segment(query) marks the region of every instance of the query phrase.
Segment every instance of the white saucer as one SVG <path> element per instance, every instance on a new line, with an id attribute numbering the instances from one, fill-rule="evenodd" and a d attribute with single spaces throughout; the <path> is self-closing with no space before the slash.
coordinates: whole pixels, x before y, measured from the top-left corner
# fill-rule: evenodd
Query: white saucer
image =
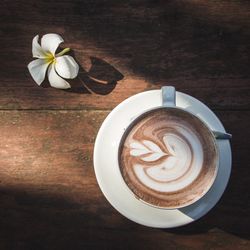
<path id="1" fill-rule="evenodd" d="M 132 119 L 147 110 L 156 107 L 161 106 L 162 101 L 161 94 L 161 90 L 151 90 L 135 95 L 127 99 L 117 106 L 107 117 L 103 123 L 98 133 L 95 144 L 94 153 L 94 167 L 97 180 L 100 187 L 104 195 L 114 208 L 127 218 L 142 225 L 159 228 L 169 228 L 176 227 L 190 223 L 205 215 L 208 211 L 212 209 L 219 200 L 223 193 L 227 185 L 230 176 L 231 168 L 231 150 L 229 140 L 217 140 L 220 159 L 218 174 L 213 185 L 206 195 L 195 203 L 184 208 L 170 210 L 154 208 L 138 200 L 128 188 L 121 176 L 118 164 L 118 148 L 120 140 L 124 131 L 127 127 Z M 212 111 L 205 105 L 196 99 L 186 94 L 180 92 L 176 92 L 176 105 L 183 108 L 191 111 L 204 120 L 211 129 L 226 132 L 220 121 Z"/>

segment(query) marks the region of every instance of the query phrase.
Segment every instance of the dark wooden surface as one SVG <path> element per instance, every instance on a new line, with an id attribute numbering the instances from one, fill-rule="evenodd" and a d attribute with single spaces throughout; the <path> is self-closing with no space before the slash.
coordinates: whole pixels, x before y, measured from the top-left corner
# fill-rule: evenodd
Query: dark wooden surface
<path id="1" fill-rule="evenodd" d="M 1 50 L 0 77 L 0 249 L 144 249 L 250 249 L 250 82 L 250 5 L 249 1 L 217 0 L 210 1 L 200 0 L 147 1 L 139 0 L 130 1 L 64 0 L 45 1 L 17 0 L 2 0 L 0 4 L 0 46 Z M 220 201 L 212 211 L 195 223 L 177 229 L 165 230 L 147 228 L 129 221 L 112 208 L 101 193 L 96 181 L 93 168 L 92 156 L 95 137 L 102 122 L 111 110 L 119 103 L 131 95 L 150 89 L 158 89 L 165 84 L 173 84 L 179 90 L 198 98 L 212 108 L 224 124 L 228 131 L 232 133 L 233 169 L 228 188 Z M 26 66 L 31 60 L 31 40 L 37 34 L 41 35 L 52 32 L 61 34 L 66 41 L 61 47 L 71 47 L 75 57 L 81 66 L 81 72 L 78 78 L 71 82 L 74 87 L 69 91 L 65 91 L 49 88 L 46 81 L 41 88 L 35 85 L 29 74 Z"/>

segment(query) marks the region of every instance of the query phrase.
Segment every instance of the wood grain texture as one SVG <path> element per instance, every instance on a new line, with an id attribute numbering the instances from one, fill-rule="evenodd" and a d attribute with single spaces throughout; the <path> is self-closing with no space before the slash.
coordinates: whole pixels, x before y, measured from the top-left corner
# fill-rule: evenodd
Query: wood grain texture
<path id="1" fill-rule="evenodd" d="M 34 87 L 27 88 L 11 87 L 1 89 L 0 95 L 3 95 L 0 99 L 0 109 L 6 110 L 17 109 L 30 109 L 34 110 L 41 109 L 51 109 L 55 110 L 66 109 L 73 109 L 82 110 L 89 109 L 110 110 L 127 98 L 145 90 L 160 89 L 161 85 L 154 86 L 147 84 L 143 81 L 132 81 L 128 83 L 121 84 L 114 89 L 109 95 L 98 95 L 89 93 L 83 94 L 79 94 L 55 89 Z M 176 86 L 177 90 L 191 95 L 202 101 L 212 108 L 218 110 L 226 109 L 239 110 L 250 110 L 250 93 L 249 88 L 216 88 L 217 87 L 198 88 L 200 87 L 192 88 L 185 87 L 181 88 L 173 81 L 167 84 Z"/>
<path id="2" fill-rule="evenodd" d="M 3 60 L 0 65 L 1 78 L 0 109 L 62 109 L 106 108 L 111 109 L 124 99 L 134 94 L 145 90 L 157 88 L 164 84 L 174 84 L 179 91 L 186 91 L 200 98 L 214 108 L 249 108 L 250 83 L 249 62 L 250 49 L 249 42 L 250 33 L 249 28 L 250 4 L 244 1 L 213 1 L 213 3 L 204 1 L 137 1 L 130 2 L 118 1 L 52 1 L 36 1 L 36 2 L 21 0 L 17 1 L 1 1 L 2 21 L 0 25 L 1 33 L 0 47 Z M 65 40 L 63 46 L 72 48 L 75 56 L 82 68 L 82 72 L 77 79 L 72 82 L 74 95 L 50 88 L 44 89 L 39 88 L 32 80 L 27 70 L 27 64 L 32 60 L 31 53 L 31 40 L 37 34 L 41 34 L 55 32 L 61 34 Z M 113 86 L 101 84 L 88 78 L 88 73 L 92 66 L 91 57 L 95 57 L 106 62 L 123 75 L 123 79 Z M 103 80 L 113 70 L 103 65 L 98 68 L 98 80 Z M 117 80 L 111 77 L 109 81 Z M 93 102 L 98 97 L 99 102 Z M 113 92 L 108 92 L 115 87 Z"/>
<path id="3" fill-rule="evenodd" d="M 244 140 L 238 136 L 245 127 L 250 126 L 250 121 L 238 123 L 250 115 L 249 111 L 242 112 L 236 111 L 221 111 L 217 112 L 223 123 L 234 136 L 232 147 L 234 154 L 233 164 L 234 166 L 229 186 L 219 204 L 206 216 L 201 220 L 182 229 L 168 230 L 154 230 L 145 228 L 127 220 L 112 208 L 103 196 L 96 182 L 92 163 L 93 145 L 97 131 L 101 123 L 108 113 L 103 111 L 0 111 L 1 136 L 0 149 L 1 154 L 0 163 L 0 197 L 1 201 L 0 212 L 0 241 L 15 247 L 15 243 L 8 242 L 9 232 L 14 232 L 10 235 L 22 248 L 26 249 L 31 246 L 38 246 L 40 241 L 45 241 L 47 247 L 53 249 L 52 242 L 59 241 L 55 246 L 65 247 L 70 241 L 74 241 L 76 247 L 98 247 L 103 246 L 107 249 L 112 246 L 111 239 L 117 244 L 123 239 L 127 241 L 125 245 L 119 246 L 121 250 L 130 247 L 142 247 L 146 243 L 149 249 L 154 249 L 155 245 L 160 249 L 165 249 L 165 244 L 169 245 L 170 249 L 200 247 L 202 249 L 222 246 L 231 249 L 231 244 L 236 244 L 242 249 L 247 249 L 250 245 L 248 240 L 250 228 L 249 216 L 250 210 L 248 166 L 244 164 L 250 160 L 248 155 L 249 145 L 248 139 L 250 132 L 246 131 Z M 131 237 L 135 238 L 139 242 L 134 242 Z"/>
<path id="4" fill-rule="evenodd" d="M 0 44 L 1 52 L 0 75 L 0 250 L 88 249 L 250 249 L 249 147 L 250 105 L 250 2 L 242 0 L 215 0 L 211 1 L 199 0 L 137 0 L 131 1 L 115 0 L 45 0 L 41 1 L 21 0 L 1 0 L 0 5 Z M 111 110 L 123 100 L 137 93 L 170 84 L 175 86 L 177 90 L 187 93 L 201 100 L 214 110 L 225 126 L 228 132 L 232 133 L 233 170 L 229 185 L 217 206 L 200 220 L 187 226 L 169 230 L 162 230 L 147 228 L 136 224 L 121 216 L 106 200 L 98 187 L 94 173 L 92 157 L 95 137 L 102 122 Z M 61 47 L 70 47 L 74 56 L 80 65 L 80 73 L 77 79 L 70 81 L 72 88 L 68 92 L 50 88 L 47 79 L 40 88 L 34 83 L 27 69 L 27 64 L 32 60 L 31 49 L 32 38 L 37 34 L 42 35 L 49 32 L 61 34 L 65 40 Z"/>

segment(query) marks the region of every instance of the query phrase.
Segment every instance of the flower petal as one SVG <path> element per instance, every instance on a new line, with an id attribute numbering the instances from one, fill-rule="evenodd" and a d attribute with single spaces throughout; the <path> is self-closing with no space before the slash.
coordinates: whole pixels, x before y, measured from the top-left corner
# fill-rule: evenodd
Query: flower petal
<path id="1" fill-rule="evenodd" d="M 32 44 L 32 51 L 33 57 L 40 58 L 44 58 L 46 57 L 46 53 L 43 50 L 38 42 L 39 36 L 40 35 L 36 35 L 33 39 Z"/>
<path id="2" fill-rule="evenodd" d="M 65 78 L 69 78 L 71 79 L 76 77 L 78 73 L 79 69 L 79 67 L 77 63 L 76 62 L 73 57 L 66 55 L 58 57 L 57 56 L 56 61 L 55 68 L 58 74 L 63 77 Z"/>
<path id="3" fill-rule="evenodd" d="M 48 70 L 48 79 L 50 83 L 51 86 L 57 88 L 63 89 L 67 89 L 71 87 L 70 84 L 58 75 L 55 70 L 55 65 L 53 64 L 51 64 Z"/>
<path id="4" fill-rule="evenodd" d="M 46 71 L 49 64 L 45 59 L 37 59 L 32 61 L 28 64 L 28 68 L 31 75 L 35 82 L 39 85 L 42 83 L 45 77 Z"/>
<path id="5" fill-rule="evenodd" d="M 62 37 L 60 35 L 51 33 L 52 34 L 47 34 L 42 37 L 41 40 L 41 46 L 44 51 L 48 53 L 49 52 L 55 55 L 55 52 L 60 44 L 61 43 L 64 41 Z"/>

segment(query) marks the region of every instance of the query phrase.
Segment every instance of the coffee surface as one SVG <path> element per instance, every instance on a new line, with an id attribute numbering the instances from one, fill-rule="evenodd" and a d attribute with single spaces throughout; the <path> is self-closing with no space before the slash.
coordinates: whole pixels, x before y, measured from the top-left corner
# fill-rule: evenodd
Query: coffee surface
<path id="1" fill-rule="evenodd" d="M 159 109 L 146 113 L 139 118 L 128 128 L 121 141 L 119 153 L 119 164 L 122 175 L 127 185 L 139 199 L 156 206 L 171 208 L 184 206 L 193 202 L 202 196 L 210 187 L 215 177 L 217 153 L 214 141 L 208 128 L 196 117 L 184 111 L 173 108 Z"/>

